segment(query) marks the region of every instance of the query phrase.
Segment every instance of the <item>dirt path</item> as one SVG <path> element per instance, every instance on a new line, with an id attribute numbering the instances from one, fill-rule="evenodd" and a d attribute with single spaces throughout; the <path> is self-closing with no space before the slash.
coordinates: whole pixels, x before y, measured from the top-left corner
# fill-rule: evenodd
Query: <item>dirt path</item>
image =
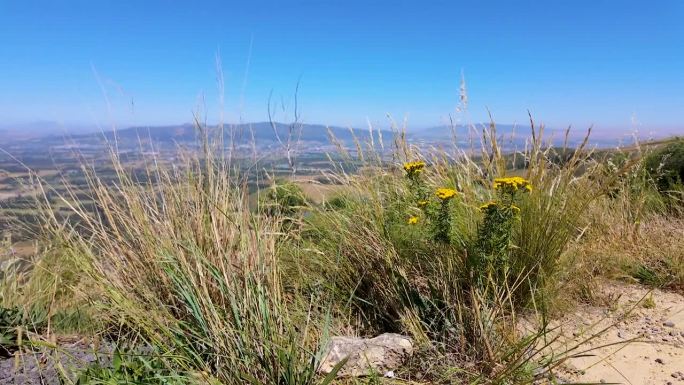
<path id="1" fill-rule="evenodd" d="M 574 351 L 576 353 L 589 349 L 587 356 L 568 359 L 563 366 L 559 377 L 582 383 L 589 382 L 631 384 L 684 384 L 684 295 L 656 290 L 651 291 L 641 286 L 616 283 L 606 284 L 602 289 L 605 300 L 603 305 L 582 305 L 577 307 L 576 311 L 555 322 L 560 328 L 562 337 L 552 350 L 559 352 L 605 329 L 604 333 L 593 339 L 586 346 Z"/>

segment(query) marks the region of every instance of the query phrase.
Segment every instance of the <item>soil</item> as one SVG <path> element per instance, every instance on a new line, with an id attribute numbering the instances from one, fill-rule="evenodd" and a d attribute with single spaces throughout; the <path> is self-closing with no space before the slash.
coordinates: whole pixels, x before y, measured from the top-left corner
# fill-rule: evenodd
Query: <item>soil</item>
<path id="1" fill-rule="evenodd" d="M 61 337 L 52 342 L 59 348 L 36 348 L 15 353 L 14 357 L 6 359 L 0 359 L 0 385 L 22 385 L 35 384 L 60 385 L 60 373 L 73 379 L 79 370 L 96 361 L 103 365 L 109 365 L 111 361 L 111 347 L 107 345 L 100 345 L 88 340 L 75 337 Z"/>
<path id="2" fill-rule="evenodd" d="M 637 385 L 642 384 L 684 384 L 684 296 L 677 293 L 649 289 L 639 285 L 616 283 L 608 283 L 601 288 L 603 303 L 577 306 L 574 311 L 553 322 L 552 326 L 558 326 L 559 338 L 546 353 L 553 352 L 559 356 L 579 342 L 589 340 L 586 344 L 574 350 L 554 374 L 565 383 L 613 383 Z"/>

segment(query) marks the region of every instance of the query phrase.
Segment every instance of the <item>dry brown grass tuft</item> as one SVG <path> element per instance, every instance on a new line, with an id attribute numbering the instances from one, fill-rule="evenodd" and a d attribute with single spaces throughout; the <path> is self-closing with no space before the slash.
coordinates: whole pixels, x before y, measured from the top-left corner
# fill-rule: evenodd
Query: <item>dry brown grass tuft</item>
<path id="1" fill-rule="evenodd" d="M 630 221 L 618 215 L 611 215 L 612 220 L 596 225 L 583 241 L 576 245 L 577 256 L 575 261 L 577 271 L 585 274 L 582 279 L 624 279 L 662 288 L 684 291 L 684 218 L 663 214 L 651 214 L 637 221 Z M 606 210 L 604 216 L 609 214 Z"/>

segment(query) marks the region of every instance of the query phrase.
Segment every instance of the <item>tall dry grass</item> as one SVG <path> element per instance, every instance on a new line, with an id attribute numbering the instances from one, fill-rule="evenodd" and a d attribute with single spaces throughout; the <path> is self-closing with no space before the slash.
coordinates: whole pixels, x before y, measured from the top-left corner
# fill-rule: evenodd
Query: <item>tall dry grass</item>
<path id="1" fill-rule="evenodd" d="M 313 307 L 313 299 L 284 294 L 279 256 L 282 240 L 286 238 L 282 232 L 283 217 L 262 215 L 249 209 L 246 182 L 223 155 L 221 141 L 213 142 L 205 136 L 201 153 L 185 154 L 182 164 L 169 168 L 153 163 L 148 164 L 146 180 L 135 180 L 114 151 L 110 154 L 117 179 L 114 186 L 103 183 L 95 172 L 86 169 L 91 197 L 98 207 L 93 213 L 74 198 L 72 189 L 62 199 L 70 208 L 77 221 L 61 223 L 45 209 L 45 224 L 51 239 L 62 246 L 62 261 L 69 264 L 79 275 L 79 288 L 88 287 L 93 291 L 87 293 L 109 334 L 122 341 L 134 340 L 150 347 L 158 359 L 170 368 L 180 368 L 204 382 L 219 381 L 226 384 L 307 384 L 327 381 L 316 376 L 321 336 L 325 331 L 324 313 Z"/>
<path id="2" fill-rule="evenodd" d="M 522 381 L 535 365 L 530 359 L 539 348 L 537 338 L 526 339 L 516 333 L 517 314 L 533 312 L 543 321 L 555 297 L 564 288 L 558 282 L 572 267 L 564 263 L 571 245 L 582 233 L 589 208 L 604 192 L 597 175 L 600 169 L 585 141 L 576 149 L 550 147 L 543 139 L 543 128 L 534 128 L 526 149 L 511 155 L 502 150 L 495 123 L 483 129 L 483 144 L 479 153 L 434 151 L 410 145 L 401 133 L 397 133 L 391 154 L 383 153 L 375 143 L 357 143 L 355 153 L 340 151 L 352 161 L 364 163 L 363 171 L 353 175 L 338 173 L 330 178 L 345 187 L 344 192 L 335 197 L 332 204 L 311 209 L 295 248 L 315 251 L 305 258 L 294 258 L 293 273 L 304 286 L 323 289 L 339 306 L 337 310 L 364 332 L 371 334 L 389 330 L 411 334 L 429 350 L 454 358 L 450 365 L 475 362 L 479 373 L 490 381 Z M 534 188 L 519 201 L 521 214 L 512 231 L 512 242 L 505 252 L 511 263 L 500 272 L 502 280 L 487 272 L 469 270 L 467 261 L 475 252 L 483 217 L 478 206 L 497 197 L 492 180 L 509 175 L 524 175 Z M 459 195 L 449 203 L 448 244 L 433 241 L 435 222 L 417 202 L 415 183 L 407 179 L 400 167 L 402 163 L 416 160 L 426 162 L 426 167 L 419 177 L 434 201 L 434 191 L 441 187 L 454 188 Z M 416 224 L 406 223 L 411 216 L 419 219 Z M 522 169 L 511 168 L 516 164 L 524 164 Z"/>
<path id="3" fill-rule="evenodd" d="M 643 161 L 659 151 L 660 146 L 667 145 L 668 140 L 653 146 L 636 145 L 631 152 L 617 151 L 608 154 L 602 165 L 606 174 L 619 176 L 611 179 L 611 183 L 603 183 L 607 193 L 595 202 L 588 211 L 586 233 L 573 245 L 574 255 L 568 261 L 575 265 L 575 288 L 582 299 L 592 300 L 594 288 L 598 282 L 607 279 L 618 279 L 645 284 L 650 286 L 681 291 L 684 287 L 684 255 L 682 251 L 682 206 L 679 191 L 659 191 L 659 175 L 648 168 Z"/>
<path id="4" fill-rule="evenodd" d="M 400 376 L 435 383 L 526 383 L 557 365 L 565 356 L 541 359 L 549 342 L 547 319 L 566 293 L 592 289 L 577 278 L 600 276 L 611 270 L 612 254 L 640 255 L 647 269 L 652 256 L 639 252 L 656 246 L 657 239 L 672 236 L 654 214 L 658 198 L 632 193 L 637 181 L 625 177 L 631 166 L 609 173 L 585 140 L 578 148 L 556 148 L 545 142 L 543 128 L 533 126 L 525 148 L 507 153 L 494 123 L 482 130 L 479 151 L 430 149 L 409 144 L 404 133 L 397 131 L 390 146 L 378 138 L 350 149 L 340 147 L 339 156 L 360 171 L 353 174 L 331 157 L 331 165 L 338 170 L 325 175 L 343 191 L 317 206 L 276 185 L 257 210 L 250 209 L 245 174 L 225 153 L 221 137 L 212 141 L 204 126 L 198 124 L 200 151 L 184 153 L 179 164 L 169 166 L 147 158 L 146 178 L 135 179 L 112 147 L 111 157 L 117 183 L 107 185 L 90 167 L 84 167 L 96 211 L 79 201 L 73 188 L 60 197 L 77 221 L 60 222 L 43 199 L 45 234 L 54 246 L 54 256 L 64 267 L 51 282 L 88 305 L 101 333 L 122 343 L 148 346 L 154 358 L 173 373 L 184 373 L 186 380 L 203 383 L 306 384 L 330 382 L 315 373 L 329 332 L 368 335 L 391 331 L 412 335 L 421 351 Z M 506 244 L 499 251 L 505 263 L 474 270 L 468 260 L 479 257 L 478 241 L 485 233 L 481 204 L 501 197 L 492 184 L 495 177 L 524 176 L 533 189 L 514 198 L 521 212 L 511 224 Z M 416 185 L 409 182 L 401 168 L 402 163 L 417 160 L 426 164 L 419 183 L 432 199 L 424 208 L 416 201 Z M 639 250 L 616 241 L 635 228 L 635 219 L 648 217 L 654 228 L 640 227 Z M 520 315 L 538 318 L 539 331 L 523 335 L 517 326 Z M 455 199 L 440 204 L 433 191 L 445 187 L 459 191 Z M 444 206 L 448 221 L 438 221 L 428 212 Z M 409 217 L 419 218 L 416 224 L 406 223 Z M 51 187 L 37 182 L 45 193 Z"/>

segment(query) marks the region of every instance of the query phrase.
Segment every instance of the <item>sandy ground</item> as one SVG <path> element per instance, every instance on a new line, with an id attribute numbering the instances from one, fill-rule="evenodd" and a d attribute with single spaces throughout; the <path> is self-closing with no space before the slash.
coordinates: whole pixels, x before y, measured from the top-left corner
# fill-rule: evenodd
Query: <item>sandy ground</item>
<path id="1" fill-rule="evenodd" d="M 602 287 L 604 303 L 597 305 L 581 305 L 573 312 L 554 322 L 551 326 L 559 326 L 560 338 L 553 346 L 553 350 L 557 355 L 574 346 L 580 341 L 591 340 L 571 353 L 578 357 L 566 359 L 557 374 L 562 379 L 568 382 L 591 383 L 648 384 L 684 384 L 684 295 L 657 290 L 650 291 L 643 286 L 611 283 Z M 590 338 L 601 331 L 605 331 L 596 337 Z"/>

